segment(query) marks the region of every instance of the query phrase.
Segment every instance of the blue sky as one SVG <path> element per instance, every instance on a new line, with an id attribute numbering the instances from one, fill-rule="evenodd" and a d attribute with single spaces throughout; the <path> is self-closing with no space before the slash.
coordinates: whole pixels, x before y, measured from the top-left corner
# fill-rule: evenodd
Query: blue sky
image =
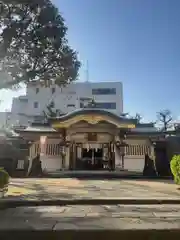
<path id="1" fill-rule="evenodd" d="M 89 64 L 89 79 L 92 81 L 122 81 L 124 88 L 124 111 L 134 114 L 137 112 L 141 113 L 146 120 L 154 120 L 156 117 L 156 112 L 162 109 L 171 109 L 175 117 L 180 116 L 180 96 L 179 98 L 180 80 L 180 0 L 78 0 L 53 0 L 63 15 L 69 28 L 68 32 L 68 36 L 71 46 L 79 52 L 79 57 L 83 64 L 80 73 L 80 80 L 85 80 L 86 61 L 88 60 Z M 4 100 L 0 110 L 10 108 L 11 100 L 10 96 L 21 94 L 23 90 L 17 93 L 10 93 L 7 99 L 7 93 L 1 92 L 0 98 Z"/>

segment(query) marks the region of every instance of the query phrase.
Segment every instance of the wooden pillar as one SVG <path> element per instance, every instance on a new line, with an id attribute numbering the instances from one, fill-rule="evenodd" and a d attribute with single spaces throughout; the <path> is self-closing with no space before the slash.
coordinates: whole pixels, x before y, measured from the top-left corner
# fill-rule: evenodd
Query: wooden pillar
<path id="1" fill-rule="evenodd" d="M 66 149 L 65 162 L 65 168 L 68 169 L 69 169 L 70 161 L 70 145 L 66 146 L 66 147 L 65 151 Z"/>
<path id="2" fill-rule="evenodd" d="M 122 165 L 122 169 L 124 169 L 124 163 L 125 149 L 124 150 L 125 146 L 123 146 L 121 147 L 121 151 Z"/>
<path id="3" fill-rule="evenodd" d="M 152 143 L 150 146 L 150 152 L 151 158 L 154 162 L 155 158 L 155 152 L 154 145 Z"/>
<path id="4" fill-rule="evenodd" d="M 110 170 L 114 170 L 115 168 L 115 158 L 114 145 L 111 141 L 109 144 L 108 152 L 109 150 L 109 168 Z"/>
<path id="5" fill-rule="evenodd" d="M 114 144 L 112 141 L 110 145 L 111 147 L 111 152 L 112 166 L 112 170 L 116 169 L 115 168 L 115 153 Z"/>
<path id="6" fill-rule="evenodd" d="M 66 168 L 65 167 L 66 153 L 66 129 L 64 128 L 62 132 L 63 145 L 62 150 L 63 151 L 62 158 L 62 169 Z"/>
<path id="7" fill-rule="evenodd" d="M 74 146 L 72 145 L 75 143 L 71 143 L 70 145 L 70 149 L 69 152 L 70 150 L 69 159 L 69 170 L 73 170 L 73 150 Z"/>
<path id="8" fill-rule="evenodd" d="M 46 154 L 47 139 L 47 136 L 40 136 L 40 147 L 39 145 L 40 149 L 40 158 L 42 169 L 43 170 L 47 168 L 47 165 L 45 160 L 44 162 L 44 157 Z"/>
<path id="9" fill-rule="evenodd" d="M 73 152 L 73 169 L 77 168 L 76 167 L 77 153 L 77 147 L 76 143 L 74 143 Z"/>
<path id="10" fill-rule="evenodd" d="M 76 159 L 77 151 L 77 147 L 75 142 L 71 142 L 69 152 L 70 152 L 69 155 L 69 159 L 70 157 L 69 162 L 69 170 L 74 170 L 76 167 Z"/>
<path id="11" fill-rule="evenodd" d="M 111 169 L 111 143 L 108 143 L 108 168 Z"/>
<path id="12" fill-rule="evenodd" d="M 40 136 L 40 157 L 46 155 L 46 150 L 47 136 Z"/>

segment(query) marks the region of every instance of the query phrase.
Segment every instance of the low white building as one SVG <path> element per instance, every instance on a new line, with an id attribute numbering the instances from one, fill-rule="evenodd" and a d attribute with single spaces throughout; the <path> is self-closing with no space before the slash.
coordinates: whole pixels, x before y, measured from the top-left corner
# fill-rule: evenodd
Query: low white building
<path id="1" fill-rule="evenodd" d="M 27 88 L 26 95 L 18 97 L 13 99 L 11 114 L 14 121 L 20 125 L 27 125 L 31 122 L 41 122 L 44 116 L 42 112 L 46 110 L 46 106 L 51 102 L 54 106 L 54 109 L 57 109 L 61 112 L 65 114 L 84 107 L 91 99 L 95 100 L 97 109 L 102 109 L 111 112 L 120 116 L 123 112 L 123 91 L 121 82 L 76 82 L 71 84 L 64 88 L 59 87 L 54 85 L 55 86 L 46 87 L 38 85 L 35 83 L 31 83 Z"/>

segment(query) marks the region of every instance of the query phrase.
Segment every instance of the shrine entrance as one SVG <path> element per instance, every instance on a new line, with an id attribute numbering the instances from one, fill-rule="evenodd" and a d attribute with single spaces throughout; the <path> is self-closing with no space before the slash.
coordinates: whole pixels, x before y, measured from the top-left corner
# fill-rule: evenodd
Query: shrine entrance
<path id="1" fill-rule="evenodd" d="M 89 149 L 87 148 L 83 148 L 82 151 L 82 160 L 84 164 L 84 169 L 91 170 L 99 170 L 103 169 L 103 149 L 101 148 L 96 148 L 98 149 L 93 148 Z"/>
<path id="2" fill-rule="evenodd" d="M 115 166 L 115 161 L 114 144 L 112 143 L 74 143 L 71 147 L 71 156 L 70 167 L 71 169 L 86 170 L 98 170 L 109 169 L 113 170 Z"/>

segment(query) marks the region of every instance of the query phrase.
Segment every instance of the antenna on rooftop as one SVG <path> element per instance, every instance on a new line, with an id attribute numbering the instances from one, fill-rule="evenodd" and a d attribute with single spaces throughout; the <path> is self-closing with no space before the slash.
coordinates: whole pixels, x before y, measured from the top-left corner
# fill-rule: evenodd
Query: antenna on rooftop
<path id="1" fill-rule="evenodd" d="M 89 82 L 89 63 L 87 59 L 86 66 L 86 82 Z"/>

